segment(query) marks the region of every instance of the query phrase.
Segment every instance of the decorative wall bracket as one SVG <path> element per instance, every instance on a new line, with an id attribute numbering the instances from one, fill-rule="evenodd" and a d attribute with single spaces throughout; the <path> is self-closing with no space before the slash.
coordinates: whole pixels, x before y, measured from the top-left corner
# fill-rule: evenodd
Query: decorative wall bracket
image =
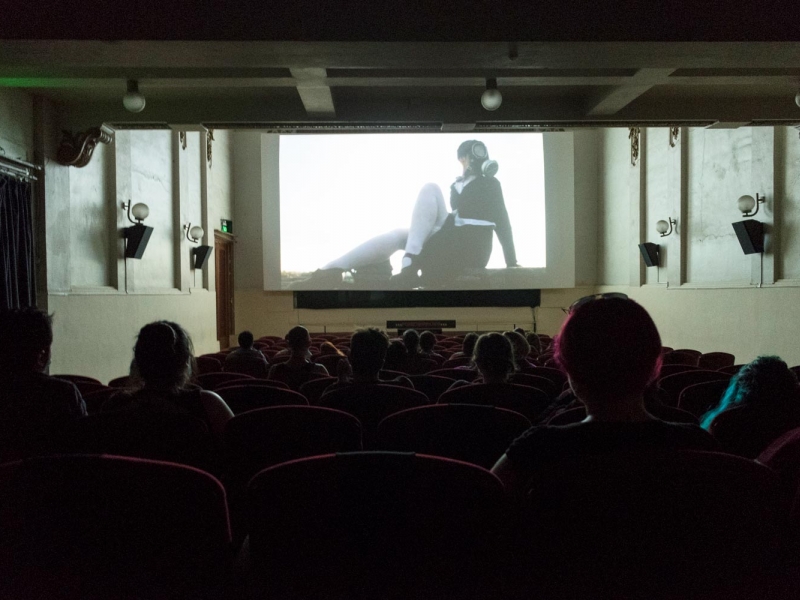
<path id="1" fill-rule="evenodd" d="M 208 167 L 211 168 L 212 164 L 212 144 L 214 140 L 214 129 L 209 128 L 207 132 L 207 157 Z"/>
<path id="2" fill-rule="evenodd" d="M 98 143 L 108 144 L 113 142 L 114 130 L 105 125 L 101 125 L 73 135 L 71 132 L 64 130 L 62 140 L 57 151 L 57 162 L 63 166 L 85 167 L 90 161 Z"/>
<path id="3" fill-rule="evenodd" d="M 629 138 L 631 142 L 631 165 L 636 167 L 639 157 L 639 151 L 640 129 L 639 127 L 629 127 Z"/>
<path id="4" fill-rule="evenodd" d="M 673 149 L 677 144 L 679 138 L 680 127 L 669 127 L 669 146 Z"/>

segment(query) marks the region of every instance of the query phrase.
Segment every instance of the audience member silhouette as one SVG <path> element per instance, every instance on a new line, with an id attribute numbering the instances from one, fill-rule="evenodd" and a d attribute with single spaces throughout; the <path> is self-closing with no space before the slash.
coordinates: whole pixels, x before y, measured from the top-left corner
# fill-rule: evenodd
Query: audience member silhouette
<path id="1" fill-rule="evenodd" d="M 382 330 L 375 328 L 358 329 L 351 338 L 349 360 L 343 360 L 339 361 L 338 381 L 327 388 L 326 392 L 352 385 L 388 384 L 414 388 L 413 384 L 405 375 L 390 379 L 380 379 L 380 372 L 384 367 L 385 360 L 390 346 L 388 337 Z M 405 348 L 401 346 L 403 342 L 396 342 L 397 347 L 401 347 L 405 355 Z"/>
<path id="2" fill-rule="evenodd" d="M 273 365 L 269 372 L 269 379 L 280 381 L 287 384 L 292 389 L 297 391 L 302 384 L 312 379 L 329 375 L 326 368 L 309 360 L 310 356 L 311 337 L 307 329 L 301 326 L 295 326 L 285 336 L 288 346 L 290 357 L 287 361 Z"/>
<path id="3" fill-rule="evenodd" d="M 109 399 L 102 407 L 103 412 L 119 410 L 136 410 L 185 414 L 196 417 L 205 422 L 215 438 L 221 441 L 227 421 L 233 417 L 233 413 L 220 396 L 213 392 L 204 390 L 189 383 L 194 364 L 193 347 L 190 337 L 179 324 L 168 321 L 157 321 L 144 326 L 139 333 L 134 350 L 131 379 L 138 384 L 138 389 L 128 392 L 122 392 Z"/>
<path id="4" fill-rule="evenodd" d="M 454 359 L 464 357 L 473 357 L 474 348 L 479 336 L 474 331 L 466 334 L 462 343 L 462 350 L 451 355 L 449 359 Z"/>
<path id="5" fill-rule="evenodd" d="M 743 366 L 733 378 L 718 405 L 707 412 L 701 419 L 701 426 L 711 432 L 725 451 L 744 456 L 754 458 L 779 436 L 791 429 L 800 426 L 800 389 L 797 378 L 784 361 L 776 356 L 761 356 Z"/>
<path id="6" fill-rule="evenodd" d="M 394 340 L 388 343 L 385 353 L 383 367 L 388 370 L 397 371 L 405 373 L 408 372 L 409 365 L 408 354 L 405 343 L 400 340 Z M 351 348 L 351 360 L 352 358 L 352 346 Z"/>
<path id="7" fill-rule="evenodd" d="M 239 347 L 231 352 L 226 357 L 223 369 L 225 371 L 250 375 L 254 377 L 267 377 L 269 369 L 268 361 L 261 351 L 253 347 L 254 341 L 254 335 L 249 331 L 244 331 L 239 334 L 238 339 Z"/>
<path id="8" fill-rule="evenodd" d="M 527 358 L 530 352 L 530 346 L 526 338 L 516 330 L 514 331 L 508 331 L 503 334 L 511 343 L 513 349 L 515 370 L 522 372 L 527 372 L 536 368 L 534 364 L 530 362 Z"/>
<path id="9" fill-rule="evenodd" d="M 52 317 L 43 311 L 31 308 L 9 310 L 0 312 L 0 460 L 5 461 L 23 458 L 37 454 L 46 454 L 56 449 L 56 440 L 61 429 L 65 423 L 86 415 L 86 407 L 81 395 L 73 383 L 54 378 L 45 374 L 50 362 L 53 337 L 52 326 Z"/>
<path id="10" fill-rule="evenodd" d="M 420 334 L 420 342 L 419 340 L 420 354 L 425 358 L 432 359 L 439 363 L 443 362 L 444 358 L 434 350 L 437 340 L 435 335 L 429 331 L 425 331 Z"/>
<path id="11" fill-rule="evenodd" d="M 569 377 L 572 389 L 585 406 L 588 415 L 583 422 L 565 426 L 535 426 L 515 441 L 492 470 L 513 494 L 524 494 L 530 476 L 542 462 L 593 454 L 624 452 L 648 453 L 685 449 L 702 450 L 714 449 L 717 445 L 709 434 L 697 426 L 669 423 L 656 419 L 642 406 L 645 387 L 656 377 L 660 367 L 661 341 L 657 328 L 644 308 L 631 300 L 616 298 L 600 298 L 583 302 L 572 311 L 562 327 L 556 346 L 556 358 Z"/>

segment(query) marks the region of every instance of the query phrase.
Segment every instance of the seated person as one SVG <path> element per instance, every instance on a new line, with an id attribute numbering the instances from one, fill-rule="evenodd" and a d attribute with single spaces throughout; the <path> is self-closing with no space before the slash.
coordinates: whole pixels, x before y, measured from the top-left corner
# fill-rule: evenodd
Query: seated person
<path id="1" fill-rule="evenodd" d="M 227 421 L 233 417 L 233 413 L 221 397 L 214 392 L 203 390 L 189 383 L 194 359 L 191 339 L 184 329 L 176 323 L 168 321 L 157 321 L 144 326 L 140 331 L 135 345 L 131 379 L 139 384 L 137 389 L 115 395 L 103 404 L 102 411 L 129 410 L 143 410 L 184 414 L 196 417 L 207 424 L 210 433 L 221 442 Z"/>
<path id="2" fill-rule="evenodd" d="M 488 333 L 480 336 L 475 346 L 474 363 L 482 379 L 473 383 L 462 380 L 454 382 L 448 390 L 439 399 L 439 403 L 461 403 L 486 404 L 519 412 L 532 420 L 537 418 L 549 405 L 549 400 L 545 394 L 527 387 L 510 383 L 509 379 L 515 369 L 514 356 L 512 346 L 507 337 L 498 333 Z"/>
<path id="3" fill-rule="evenodd" d="M 473 357 L 474 348 L 479 336 L 474 331 L 466 334 L 462 343 L 462 350 L 451 355 L 448 360 L 458 359 L 464 357 Z"/>
<path id="4" fill-rule="evenodd" d="M 444 361 L 444 357 L 434 351 L 434 347 L 437 341 L 435 335 L 429 331 L 424 331 L 420 336 L 419 343 L 420 353 L 424 358 L 435 361 L 440 366 Z"/>
<path id="5" fill-rule="evenodd" d="M 787 431 L 800 426 L 800 390 L 796 376 L 778 356 L 760 356 L 740 369 L 732 379 L 719 404 L 708 411 L 701 419 L 700 426 L 712 433 L 724 451 L 754 459 L 772 442 Z"/>
<path id="6" fill-rule="evenodd" d="M 646 387 L 657 375 L 660 369 L 661 341 L 656 326 L 645 309 L 631 300 L 618 298 L 580 299 L 579 305 L 571 311 L 563 326 L 556 345 L 556 359 L 567 374 L 573 391 L 586 408 L 587 416 L 584 421 L 566 426 L 535 426 L 515 440 L 493 469 L 511 494 L 524 495 L 530 477 L 543 462 L 588 455 L 621 452 L 651 453 L 679 450 L 712 450 L 716 448 L 715 440 L 698 426 L 670 423 L 658 420 L 646 411 L 643 404 L 643 395 Z"/>
<path id="7" fill-rule="evenodd" d="M 420 344 L 420 335 L 415 329 L 408 329 L 403 334 L 403 342 L 405 346 L 407 354 L 407 367 L 402 371 L 411 374 L 423 374 L 437 367 L 437 363 L 422 355 Z"/>
<path id="8" fill-rule="evenodd" d="M 262 378 L 267 376 L 269 370 L 268 361 L 261 351 L 253 347 L 254 341 L 254 335 L 249 331 L 242 331 L 238 337 L 239 347 L 228 354 L 225 359 L 223 370 L 227 372 L 241 373 L 255 377 Z"/>
<path id="9" fill-rule="evenodd" d="M 517 331 L 508 331 L 502 334 L 511 342 L 514 353 L 515 370 L 521 372 L 533 372 L 537 367 L 527 359 L 530 352 L 530 346 L 526 338 Z"/>
<path id="10" fill-rule="evenodd" d="M 270 370 L 268 378 L 285 383 L 294 391 L 298 391 L 301 385 L 309 380 L 330 375 L 323 365 L 316 364 L 310 360 L 311 337 L 307 329 L 301 326 L 295 326 L 285 336 L 288 346 L 287 351 L 291 357 L 284 362 L 273 365 Z"/>
<path id="11" fill-rule="evenodd" d="M 405 343 L 400 340 L 394 340 L 389 342 L 386 350 L 382 368 L 383 369 L 405 373 L 409 373 L 409 365 L 408 354 Z M 352 346 L 351 348 L 351 358 L 352 356 Z"/>
<path id="12" fill-rule="evenodd" d="M 541 341 L 537 333 L 529 332 L 525 336 L 531 349 L 530 354 L 533 357 L 537 357 L 541 354 L 542 350 L 542 346 Z"/>
<path id="13" fill-rule="evenodd" d="M 48 376 L 44 372 L 49 365 L 53 338 L 52 317 L 43 311 L 32 308 L 0 311 L 0 462 L 25 458 L 37 454 L 46 454 L 56 450 L 55 440 L 64 424 L 86 415 L 86 406 L 80 393 L 73 383 Z"/>
<path id="14" fill-rule="evenodd" d="M 405 375 L 390 379 L 379 379 L 379 373 L 383 367 L 389 346 L 388 337 L 384 332 L 376 328 L 358 329 L 351 338 L 350 355 L 349 360 L 340 360 L 338 373 L 339 381 L 326 388 L 326 392 L 352 385 L 386 384 L 407 387 L 414 389 L 413 383 Z"/>

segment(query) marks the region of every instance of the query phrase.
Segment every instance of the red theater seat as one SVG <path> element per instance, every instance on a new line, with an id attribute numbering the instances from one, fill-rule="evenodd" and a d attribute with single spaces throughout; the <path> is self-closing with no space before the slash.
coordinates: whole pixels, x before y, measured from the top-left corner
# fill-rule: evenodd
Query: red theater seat
<path id="1" fill-rule="evenodd" d="M 455 380 L 459 380 L 472 381 L 479 376 L 478 370 L 464 369 L 457 369 L 439 369 L 433 370 L 427 373 L 428 375 L 432 375 L 449 378 Z"/>
<path id="2" fill-rule="evenodd" d="M 716 380 L 690 385 L 684 388 L 679 395 L 678 408 L 689 412 L 699 418 L 701 417 L 712 408 L 717 406 L 730 382 L 726 379 Z"/>
<path id="3" fill-rule="evenodd" d="M 450 386 L 454 383 L 454 379 L 428 374 L 422 375 L 410 375 L 408 377 L 412 382 L 416 390 L 420 391 L 426 395 L 431 403 L 437 402 L 441 394 L 448 390 Z"/>
<path id="4" fill-rule="evenodd" d="M 663 377 L 658 381 L 658 387 L 666 393 L 663 399 L 664 404 L 677 408 L 681 392 L 688 386 L 709 381 L 729 381 L 730 376 L 716 371 L 690 370 Z"/>
<path id="5" fill-rule="evenodd" d="M 218 371 L 218 372 L 203 373 L 196 377 L 197 384 L 201 386 L 203 389 L 213 391 L 217 388 L 227 383 L 241 379 L 247 379 L 249 376 L 237 373 L 230 373 Z"/>
<path id="6" fill-rule="evenodd" d="M 290 390 L 269 386 L 259 387 L 246 385 L 244 386 L 227 386 L 221 387 L 216 390 L 233 412 L 236 415 L 252 410 L 276 406 L 303 405 L 308 405 L 307 399 L 300 393 Z"/>
<path id="7" fill-rule="evenodd" d="M 0 525 L 0 597 L 17 599 L 52 598 L 67 600 L 114 598 L 192 598 L 209 599 L 222 597 L 224 581 L 230 576 L 230 534 L 224 489 L 214 477 L 197 469 L 169 463 L 108 456 L 64 456 L 36 458 L 0 466 L 0 506 L 3 516 Z"/>
<path id="8" fill-rule="evenodd" d="M 501 578 L 498 542 L 501 528 L 498 516 L 504 513 L 505 501 L 502 486 L 495 476 L 475 465 L 434 457 L 404 453 L 371 452 L 328 455 L 288 462 L 260 472 L 248 485 L 252 585 L 261 595 L 278 598 L 484 598 L 498 597 Z"/>
<path id="9" fill-rule="evenodd" d="M 722 352 L 703 353 L 698 360 L 698 366 L 700 369 L 711 370 L 717 370 L 734 365 L 735 361 L 735 357 L 733 354 Z"/>
<path id="10" fill-rule="evenodd" d="M 198 371 L 201 374 L 214 373 L 222 371 L 222 363 L 217 357 L 204 356 L 200 356 L 195 359 Z"/>
<path id="11" fill-rule="evenodd" d="M 545 392 L 536 388 L 511 384 L 468 384 L 448 391 L 439 396 L 438 404 L 475 404 L 487 406 L 494 406 L 517 412 L 535 422 L 541 413 L 551 404 L 551 397 Z"/>
<path id="12" fill-rule="evenodd" d="M 335 377 L 322 377 L 320 378 L 311 380 L 300 386 L 299 391 L 308 401 L 310 405 L 318 405 L 320 398 L 328 387 L 339 380 Z"/>

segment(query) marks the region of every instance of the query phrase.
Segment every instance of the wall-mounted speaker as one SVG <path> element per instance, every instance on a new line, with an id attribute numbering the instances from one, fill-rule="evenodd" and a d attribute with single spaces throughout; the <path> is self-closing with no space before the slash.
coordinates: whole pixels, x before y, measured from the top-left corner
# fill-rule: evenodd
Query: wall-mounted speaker
<path id="1" fill-rule="evenodd" d="M 201 245 L 194 248 L 193 247 L 192 254 L 194 261 L 193 268 L 198 269 L 202 269 L 207 263 L 211 253 L 214 247 L 203 245 Z"/>
<path id="2" fill-rule="evenodd" d="M 125 258 L 141 259 L 149 241 L 154 228 L 139 223 L 125 229 L 126 246 L 125 251 Z"/>
<path id="3" fill-rule="evenodd" d="M 744 254 L 750 254 L 763 253 L 764 249 L 764 230 L 762 222 L 754 219 L 750 219 L 733 223 L 732 225 Z"/>
<path id="4" fill-rule="evenodd" d="M 657 244 L 647 242 L 638 245 L 644 262 L 647 267 L 659 267 L 659 252 L 660 246 Z"/>

